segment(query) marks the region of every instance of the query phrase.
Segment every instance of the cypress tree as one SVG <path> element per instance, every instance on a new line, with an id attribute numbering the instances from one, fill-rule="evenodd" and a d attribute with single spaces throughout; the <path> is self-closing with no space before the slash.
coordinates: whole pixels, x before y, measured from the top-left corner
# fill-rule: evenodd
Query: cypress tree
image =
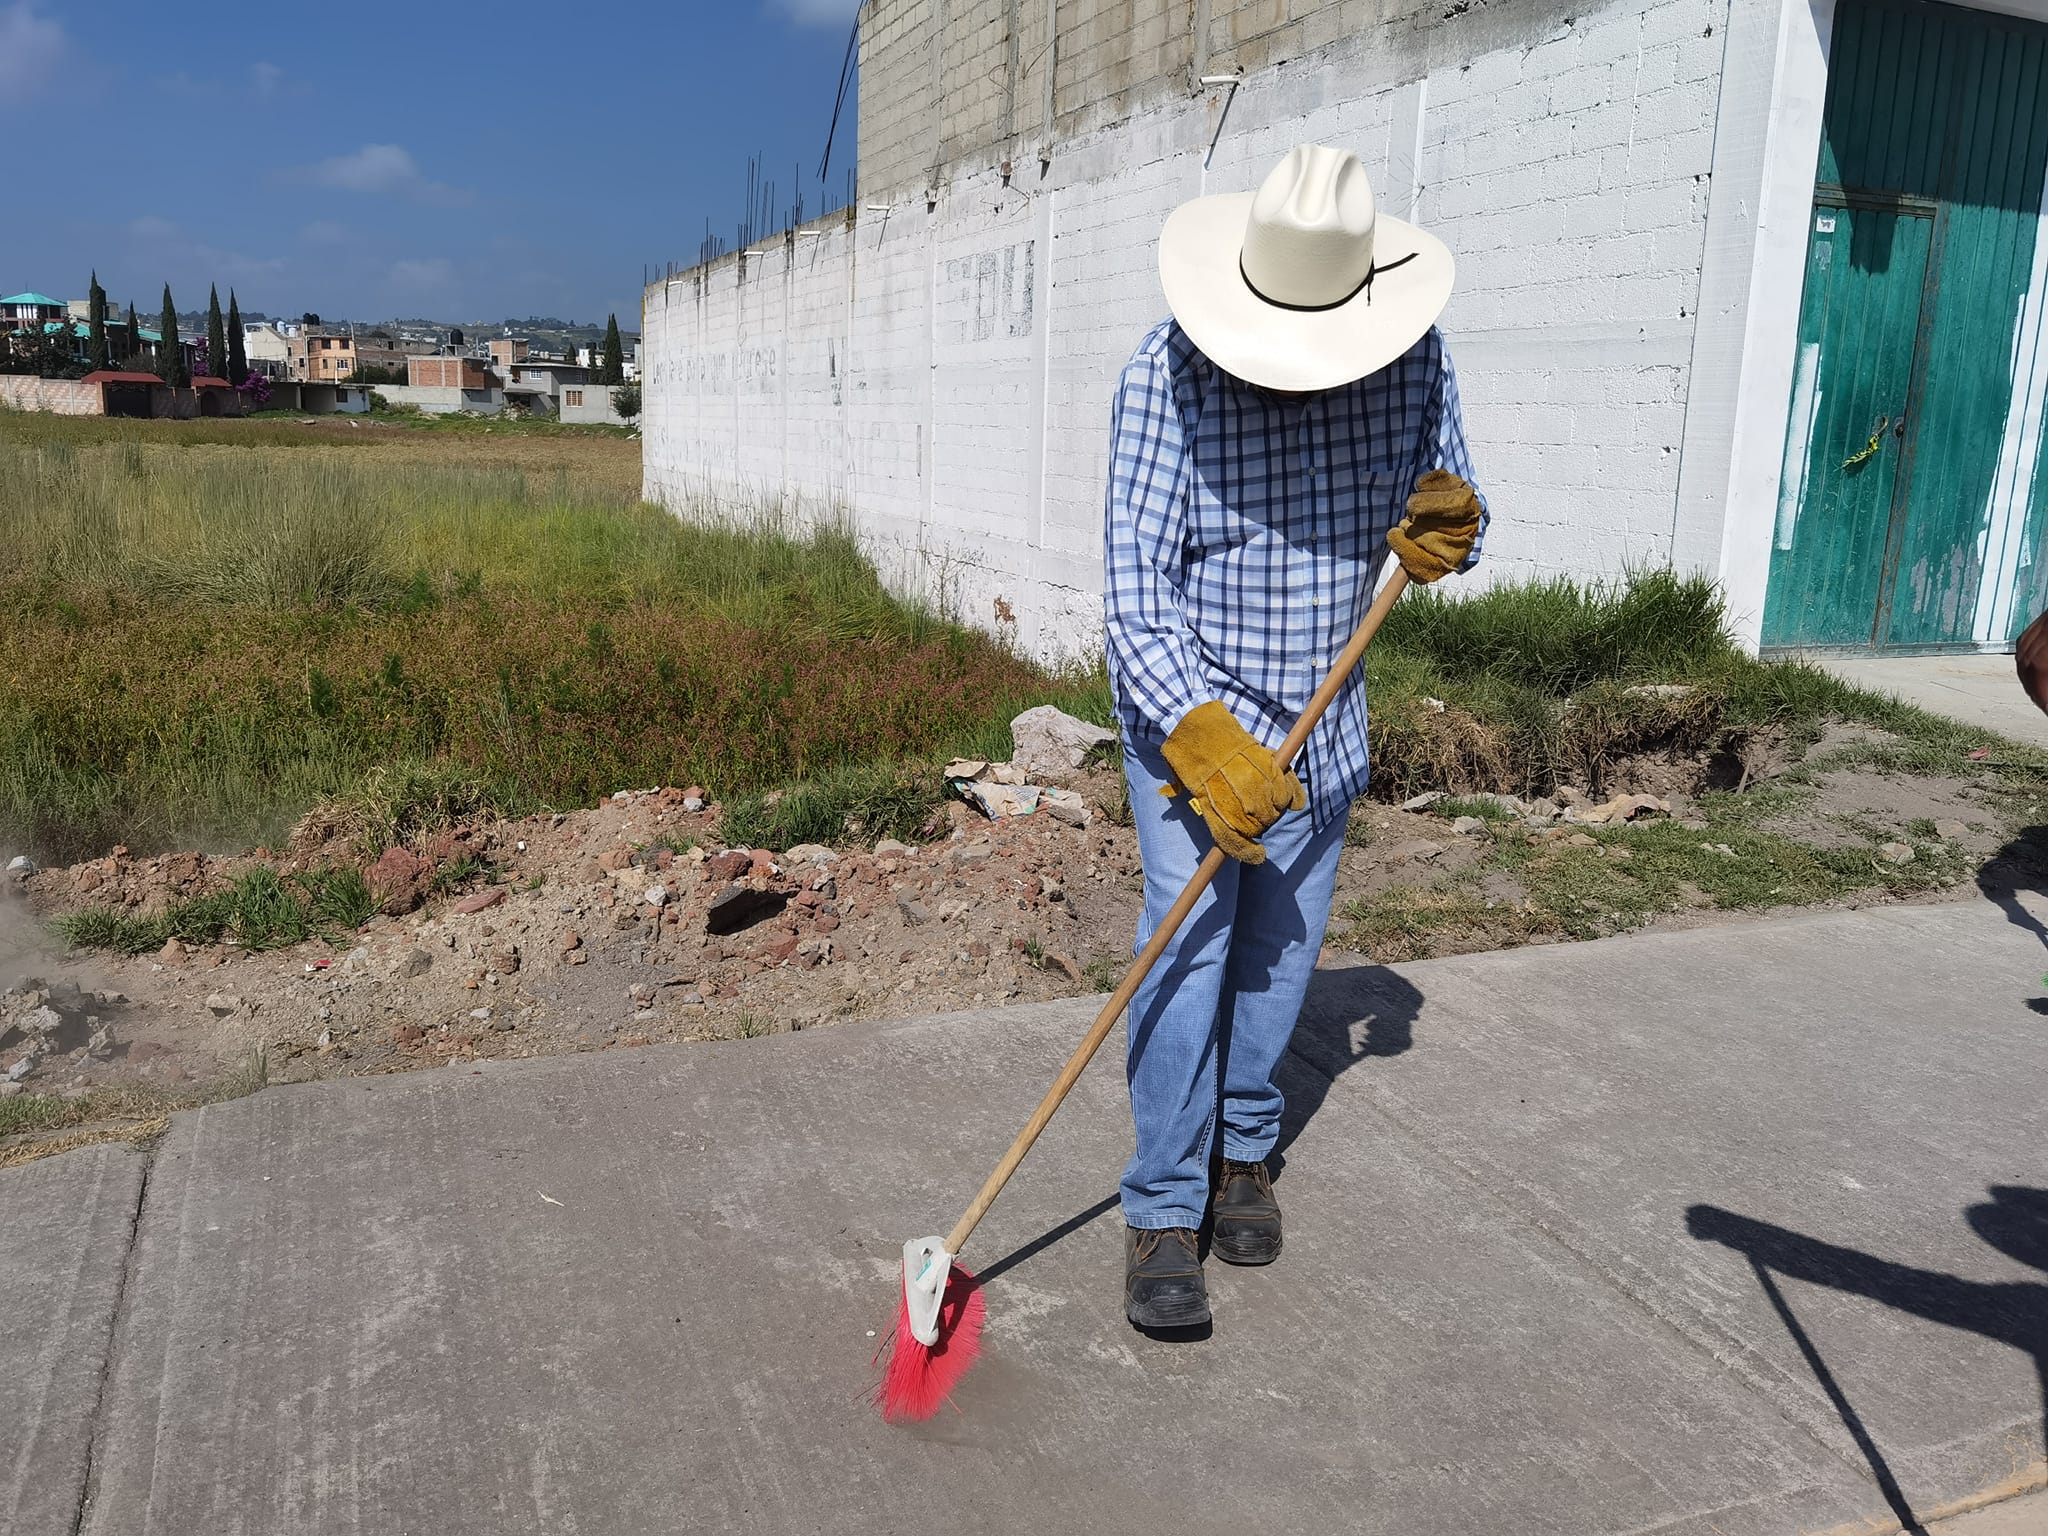
<path id="1" fill-rule="evenodd" d="M 89 289 L 89 368 L 94 371 L 109 369 L 110 364 L 107 331 L 107 295 L 98 282 L 95 269 L 92 274 Z"/>
<path id="2" fill-rule="evenodd" d="M 207 344 L 206 365 L 208 374 L 217 377 L 224 375 L 227 366 L 226 345 L 223 317 L 217 294 L 217 285 L 211 285 L 207 321 Z"/>
<path id="3" fill-rule="evenodd" d="M 167 283 L 164 288 L 159 330 L 161 335 L 157 372 L 173 388 L 185 387 L 189 382 L 177 326 L 177 318 L 170 289 Z"/>
<path id="4" fill-rule="evenodd" d="M 126 324 L 128 354 L 121 360 L 126 362 L 141 355 L 142 349 L 140 339 L 137 313 L 131 300 L 127 310 Z"/>
<path id="5" fill-rule="evenodd" d="M 245 338 L 235 293 L 232 287 L 227 320 L 227 378 L 230 384 L 238 388 L 244 383 L 248 375 Z"/>
<path id="6" fill-rule="evenodd" d="M 624 383 L 624 358 L 621 338 L 615 314 L 609 315 L 603 343 L 601 365 L 598 382 L 607 385 Z"/>

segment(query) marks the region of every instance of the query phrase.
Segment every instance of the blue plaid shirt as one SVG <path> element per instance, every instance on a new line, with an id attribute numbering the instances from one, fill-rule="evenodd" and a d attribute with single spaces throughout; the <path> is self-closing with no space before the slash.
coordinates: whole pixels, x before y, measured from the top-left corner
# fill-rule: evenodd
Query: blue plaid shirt
<path id="1" fill-rule="evenodd" d="M 1197 704 L 1219 698 L 1257 739 L 1276 748 L 1363 616 L 1387 553 L 1384 536 L 1401 517 L 1419 475 L 1440 467 L 1474 482 L 1451 359 L 1434 327 L 1400 358 L 1363 380 L 1293 399 L 1227 376 L 1169 319 L 1147 334 L 1121 375 L 1115 400 L 1106 515 L 1106 630 L 1111 681 L 1122 725 L 1137 740 L 1157 742 Z M 1367 714 L 1361 667 L 1308 738 L 1298 762 L 1318 827 L 1338 821 L 1369 781 Z"/>

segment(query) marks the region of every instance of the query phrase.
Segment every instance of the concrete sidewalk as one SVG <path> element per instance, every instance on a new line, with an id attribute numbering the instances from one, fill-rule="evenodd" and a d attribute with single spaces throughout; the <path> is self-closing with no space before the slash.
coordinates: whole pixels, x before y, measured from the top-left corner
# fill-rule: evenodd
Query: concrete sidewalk
<path id="1" fill-rule="evenodd" d="M 1287 1073 L 1286 1256 L 1268 1271 L 1211 1270 L 1218 1325 L 1202 1344 L 1152 1342 L 1123 1324 L 1114 1182 L 1130 1138 L 1115 1061 L 1094 1068 L 969 1247 L 989 1286 L 985 1355 L 946 1414 L 918 1429 L 885 1427 L 865 1401 L 903 1238 L 948 1226 L 1084 1027 L 1088 1002 L 280 1089 L 180 1117 L 152 1160 L 99 1148 L 0 1175 L 0 1425 L 0 1528 L 12 1536 L 351 1533 L 992 1530 L 1350 1531 L 1423 1536 L 1878 1532 L 1986 1503 L 1957 1536 L 2048 1528 L 2048 1509 L 2009 1497 L 2041 1484 L 2048 1329 L 2048 1043 L 2041 936 L 1990 903 L 1872 910 L 1322 975 Z"/>
<path id="2" fill-rule="evenodd" d="M 1815 655 L 1809 659 L 1845 681 L 1950 718 L 2036 746 L 2048 747 L 2048 717 L 2033 705 L 2017 680 L 2012 654 L 1947 654 L 1924 656 L 1859 656 Z"/>

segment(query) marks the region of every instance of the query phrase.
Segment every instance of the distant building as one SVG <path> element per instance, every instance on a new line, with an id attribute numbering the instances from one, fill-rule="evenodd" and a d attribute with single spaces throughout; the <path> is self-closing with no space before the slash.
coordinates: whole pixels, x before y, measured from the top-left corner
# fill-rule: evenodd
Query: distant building
<path id="1" fill-rule="evenodd" d="M 250 371 L 274 380 L 290 377 L 291 349 L 289 339 L 276 322 L 246 323 L 243 328 L 244 354 Z"/>
<path id="2" fill-rule="evenodd" d="M 491 362 L 502 371 L 527 359 L 530 350 L 528 340 L 521 338 L 494 338 L 489 343 L 489 354 Z"/>
<path id="3" fill-rule="evenodd" d="M 380 391 L 393 405 L 409 405 L 429 414 L 473 413 L 494 415 L 504 409 L 505 397 L 498 378 L 483 359 L 469 356 L 436 355 L 407 358 L 408 382 L 405 386 L 380 386 Z"/>
<path id="4" fill-rule="evenodd" d="M 565 384 L 582 384 L 588 380 L 589 370 L 576 363 L 528 357 L 519 363 L 499 369 L 507 402 L 514 407 L 544 414 L 557 414 L 561 391 Z"/>
<path id="5" fill-rule="evenodd" d="M 69 319 L 67 304 L 37 292 L 26 291 L 0 300 L 0 323 L 15 331 L 30 326 Z"/>
<path id="6" fill-rule="evenodd" d="M 337 382 L 351 378 L 358 364 L 353 334 L 323 327 L 306 326 L 296 335 L 287 337 L 290 378 L 303 382 Z"/>
<path id="7" fill-rule="evenodd" d="M 578 385 L 565 384 L 561 391 L 559 415 L 562 422 L 570 424 L 592 424 L 625 425 L 625 420 L 613 407 L 615 386 L 585 383 Z"/>

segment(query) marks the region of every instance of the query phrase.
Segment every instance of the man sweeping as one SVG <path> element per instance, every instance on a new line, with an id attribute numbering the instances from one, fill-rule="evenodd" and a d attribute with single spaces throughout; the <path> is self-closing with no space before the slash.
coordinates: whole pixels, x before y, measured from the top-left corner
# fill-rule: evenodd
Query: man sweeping
<path id="1" fill-rule="evenodd" d="M 1213 843 L 1232 856 L 1133 999 L 1128 1022 L 1128 1076 L 1137 1148 L 1122 1178 L 1128 1319 L 1141 1329 L 1197 1328 L 1211 1319 L 1197 1233 L 1212 1214 L 1211 1252 L 1231 1264 L 1269 1264 L 1282 1250 L 1281 1214 L 1268 1170 L 1284 1103 L 1273 1076 L 1294 1029 L 1325 931 L 1350 805 L 1368 783 L 1367 714 L 1362 671 L 1350 679 L 1288 773 L 1272 754 L 1359 622 L 1389 543 L 1414 581 L 1431 581 L 1472 564 L 1487 513 L 1473 483 L 1452 363 L 1434 324 L 1452 292 L 1453 260 L 1441 241 L 1406 223 L 1377 215 L 1365 172 L 1353 154 L 1321 146 L 1294 149 L 1254 193 L 1203 197 L 1179 207 L 1162 231 L 1159 268 L 1172 317 L 1146 336 L 1121 375 L 1114 408 L 1106 525 L 1106 614 L 1109 659 L 1146 887 L 1141 949 Z M 1412 536 L 1396 527 L 1409 512 L 1427 532 Z"/>

